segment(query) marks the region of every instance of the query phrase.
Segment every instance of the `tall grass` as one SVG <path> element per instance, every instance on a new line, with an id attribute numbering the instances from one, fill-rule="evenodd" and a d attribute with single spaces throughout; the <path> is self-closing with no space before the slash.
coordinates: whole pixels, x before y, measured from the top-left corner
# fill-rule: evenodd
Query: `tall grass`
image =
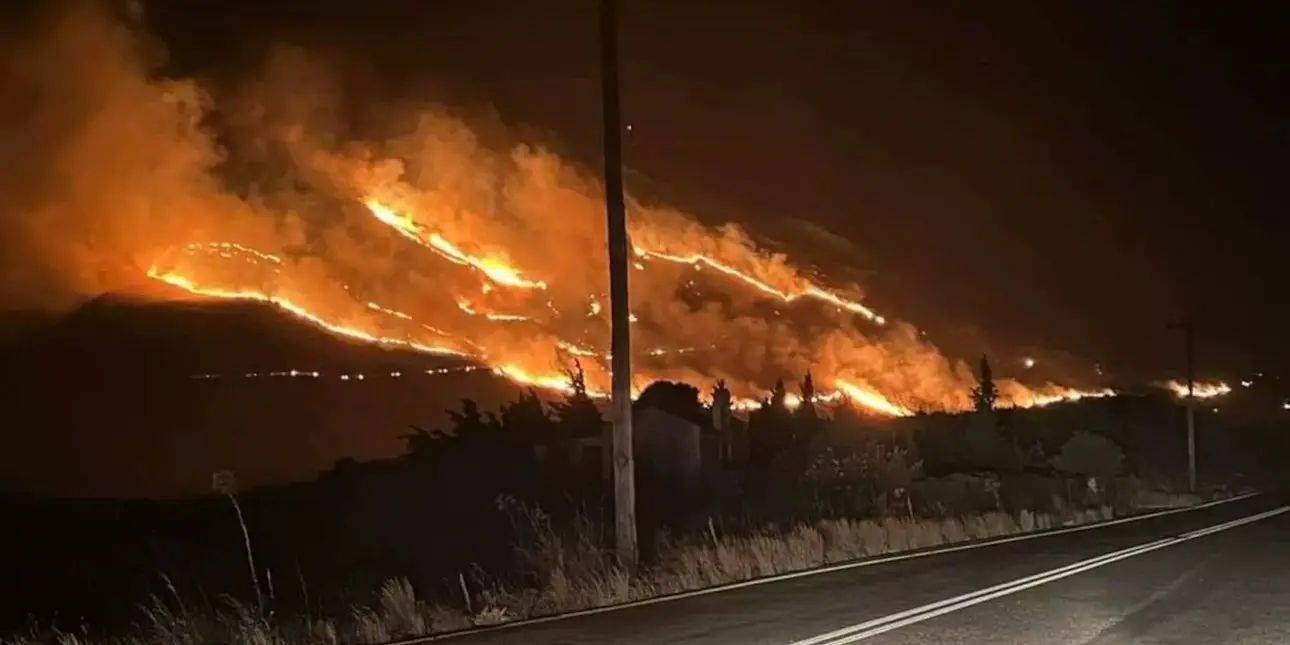
<path id="1" fill-rule="evenodd" d="M 388 580 L 380 589 L 372 605 L 352 608 L 350 615 L 321 621 L 306 617 L 270 619 L 256 609 L 227 596 L 197 611 L 187 607 L 171 585 L 169 597 L 153 597 L 143 608 L 143 619 L 129 636 L 94 638 L 88 633 L 38 629 L 1 641 L 0 645 L 31 645 L 54 642 L 60 645 L 334 645 L 345 643 L 383 644 L 401 639 L 629 602 L 815 568 L 861 558 L 1110 519 L 1118 512 L 1110 505 L 1048 513 L 995 511 L 960 517 L 889 517 L 869 519 L 829 519 L 797 525 L 789 529 L 723 534 L 711 522 L 702 534 L 679 539 L 660 538 L 656 557 L 633 577 L 616 565 L 613 553 L 602 547 L 600 528 L 583 518 L 560 531 L 540 509 L 518 505 L 513 508 L 530 537 L 521 550 L 532 583 L 520 587 L 461 580 L 462 601 L 452 606 L 423 601 L 407 579 Z M 1153 507 L 1193 504 L 1199 498 L 1158 493 L 1148 500 Z"/>

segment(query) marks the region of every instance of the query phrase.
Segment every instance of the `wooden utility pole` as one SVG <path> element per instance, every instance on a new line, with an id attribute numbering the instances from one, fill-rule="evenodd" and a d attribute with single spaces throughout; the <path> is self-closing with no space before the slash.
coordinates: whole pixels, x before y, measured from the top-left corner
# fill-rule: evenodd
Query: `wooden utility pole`
<path id="1" fill-rule="evenodd" d="M 1194 325 L 1190 319 L 1184 323 L 1184 330 L 1186 346 L 1186 373 L 1188 394 L 1187 399 L 1186 415 L 1188 450 L 1188 474 L 1189 490 L 1195 491 L 1197 487 L 1196 460 L 1195 413 L 1194 351 Z"/>
<path id="2" fill-rule="evenodd" d="M 629 570 L 635 570 L 638 558 L 635 500 L 631 386 L 632 382 L 629 289 L 629 252 L 623 184 L 622 137 L 619 88 L 618 27 L 616 0 L 600 0 L 600 29 L 604 172 L 608 241 L 608 256 L 610 284 L 613 462 L 616 549 L 620 564 Z"/>
<path id="3" fill-rule="evenodd" d="M 1187 384 L 1186 411 L 1187 446 L 1188 450 L 1188 478 L 1189 490 L 1194 492 L 1197 488 L 1196 453 L 1195 416 L 1196 399 L 1195 395 L 1194 322 L 1190 317 L 1182 322 L 1171 326 L 1175 329 L 1181 329 L 1185 335 L 1186 358 L 1186 380 Z"/>

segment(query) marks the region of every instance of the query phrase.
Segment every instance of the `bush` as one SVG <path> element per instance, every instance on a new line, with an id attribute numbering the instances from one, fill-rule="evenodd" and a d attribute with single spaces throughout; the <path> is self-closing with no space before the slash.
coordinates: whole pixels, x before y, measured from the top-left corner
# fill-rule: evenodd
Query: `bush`
<path id="1" fill-rule="evenodd" d="M 1053 467 L 1067 473 L 1105 480 L 1119 474 L 1124 462 L 1124 454 L 1121 448 L 1111 440 L 1104 437 L 1085 432 L 1078 432 L 1064 443 L 1058 456 L 1053 459 Z"/>
<path id="2" fill-rule="evenodd" d="M 962 474 L 955 474 L 944 477 L 924 479 L 913 483 L 910 492 L 910 498 L 916 514 L 933 517 L 942 517 L 950 515 L 978 514 L 998 511 L 1001 506 L 999 495 L 999 481 L 996 477 Z"/>
<path id="3" fill-rule="evenodd" d="M 999 495 L 1003 510 L 1015 513 L 1025 510 L 1037 512 L 1060 513 L 1067 505 L 1065 501 L 1067 494 L 1065 482 L 1061 478 L 1027 473 L 1004 477 L 1000 482 Z"/>
<path id="4" fill-rule="evenodd" d="M 973 413 L 966 432 L 964 450 L 964 458 L 967 464 L 976 469 L 1002 473 L 1015 472 L 1021 470 L 1024 464 L 1021 452 L 1016 446 L 1005 438 L 993 411 Z"/>
<path id="5" fill-rule="evenodd" d="M 803 474 L 802 481 L 817 501 L 818 512 L 835 516 L 852 517 L 875 514 L 887 514 L 897 507 L 905 505 L 904 501 L 914 483 L 921 475 L 922 465 L 904 447 L 886 445 L 877 441 L 869 441 L 848 451 L 840 448 L 826 447 L 816 453 Z"/>

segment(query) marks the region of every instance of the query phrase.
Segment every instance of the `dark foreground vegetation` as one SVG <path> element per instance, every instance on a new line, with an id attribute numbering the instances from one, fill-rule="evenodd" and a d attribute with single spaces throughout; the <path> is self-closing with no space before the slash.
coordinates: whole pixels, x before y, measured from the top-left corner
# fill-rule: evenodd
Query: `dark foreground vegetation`
<path id="1" fill-rule="evenodd" d="M 630 576 L 612 558 L 612 510 L 603 470 L 604 418 L 574 372 L 574 393 L 550 404 L 530 393 L 491 412 L 465 400 L 445 430 L 412 428 L 403 435 L 407 453 L 398 459 L 360 463 L 344 460 L 312 482 L 239 492 L 234 473 L 214 473 L 209 497 L 177 502 L 47 501 L 12 499 L 4 503 L 3 552 L 14 556 L 6 567 L 3 621 L 14 630 L 13 642 L 93 642 L 113 635 L 132 643 L 374 643 L 677 592 L 889 552 L 1104 519 L 1147 509 L 1190 504 L 1250 487 L 1274 487 L 1290 447 L 1274 425 L 1235 423 L 1207 410 L 1199 416 L 1200 491 L 1187 493 L 1183 407 L 1161 396 L 1120 396 L 1026 410 L 999 408 L 989 377 L 979 385 L 976 412 L 889 419 L 860 415 L 847 405 L 827 409 L 813 404 L 810 378 L 796 388 L 807 403 L 790 410 L 782 383 L 743 421 L 728 411 L 721 389 L 705 397 L 688 385 L 659 382 L 646 389 L 636 404 L 638 436 L 654 438 L 637 447 L 642 568 Z"/>

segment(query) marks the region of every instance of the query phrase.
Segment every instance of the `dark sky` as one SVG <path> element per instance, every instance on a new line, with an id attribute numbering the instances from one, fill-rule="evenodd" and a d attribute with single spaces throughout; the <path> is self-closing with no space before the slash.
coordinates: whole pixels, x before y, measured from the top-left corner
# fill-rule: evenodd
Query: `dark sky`
<path id="1" fill-rule="evenodd" d="M 795 256 L 863 283 L 878 308 L 970 349 L 1044 347 L 1150 375 L 1181 366 L 1181 338 L 1164 327 L 1193 308 L 1202 326 L 1202 363 L 1231 377 L 1253 365 L 1290 364 L 1290 342 L 1281 338 L 1290 306 L 1281 296 L 1280 174 L 1287 166 L 1286 98 L 1277 81 L 1285 58 L 1273 10 L 1150 2 L 816 3 L 767 0 L 739 3 L 622 0 L 623 110 L 634 127 L 625 152 L 635 177 L 711 221 L 740 221 L 794 239 Z M 366 1 L 183 0 L 151 3 L 151 25 L 167 41 L 178 70 L 234 78 L 277 42 L 301 44 L 347 67 L 353 93 L 494 107 L 507 123 L 532 125 L 596 165 L 599 117 L 595 0 L 407 0 Z M 851 242 L 839 248 L 824 230 Z"/>

